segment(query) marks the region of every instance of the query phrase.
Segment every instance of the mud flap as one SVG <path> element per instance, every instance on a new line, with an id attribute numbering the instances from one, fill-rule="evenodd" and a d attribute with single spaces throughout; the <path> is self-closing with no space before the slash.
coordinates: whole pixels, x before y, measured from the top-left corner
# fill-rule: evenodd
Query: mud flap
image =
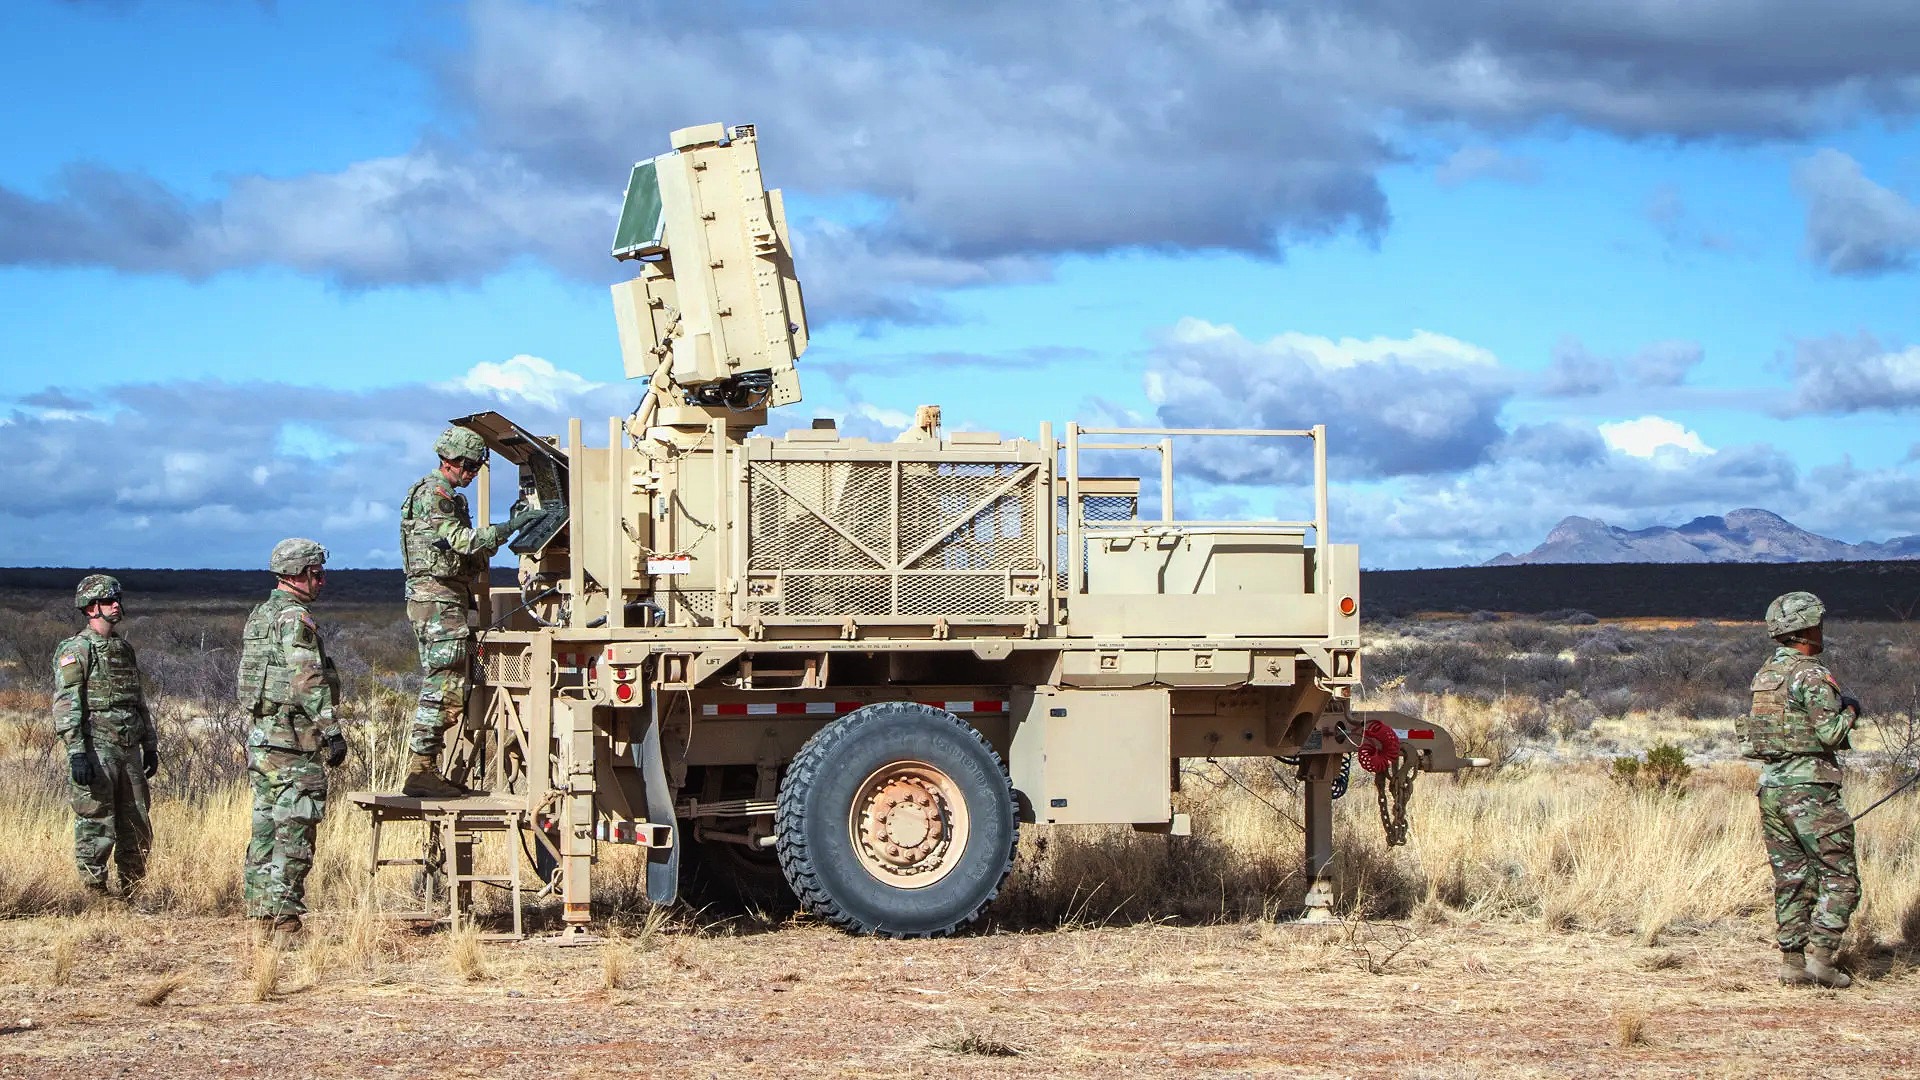
<path id="1" fill-rule="evenodd" d="M 634 747 L 644 786 L 647 818 L 650 823 L 668 826 L 672 842 L 668 846 L 649 848 L 646 870 L 647 894 L 653 905 L 669 905 L 677 901 L 680 859 L 680 835 L 675 814 L 673 794 L 668 785 L 661 745 L 661 723 L 658 692 L 649 693 L 648 721 L 644 734 Z"/>

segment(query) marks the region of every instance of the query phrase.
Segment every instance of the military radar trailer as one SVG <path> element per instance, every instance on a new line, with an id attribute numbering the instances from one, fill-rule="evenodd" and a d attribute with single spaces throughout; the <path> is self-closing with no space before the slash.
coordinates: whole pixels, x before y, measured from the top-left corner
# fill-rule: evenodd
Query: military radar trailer
<path id="1" fill-rule="evenodd" d="M 647 380 L 637 411 L 607 422 L 603 445 L 574 420 L 558 438 L 528 432 L 495 412 L 456 420 L 489 441 L 496 492 L 504 464 L 517 470 L 517 497 L 550 513 L 517 538 L 519 589 L 494 589 L 483 605 L 480 670 L 465 726 L 449 743 L 442 768 L 522 812 L 570 927 L 590 919 L 597 854 L 612 843 L 644 847 L 650 899 L 674 901 L 685 855 L 748 886 L 785 883 L 808 910 L 847 930 L 893 936 L 945 935 L 979 916 L 1008 875 L 1021 825 L 1127 824 L 1146 831 L 1185 832 L 1173 803 L 1181 757 L 1290 757 L 1304 783 L 1308 917 L 1331 904 L 1332 796 L 1352 754 L 1379 775 L 1383 814 L 1400 822 L 1413 773 L 1465 766 L 1446 731 L 1406 716 L 1352 710 L 1361 661 L 1357 546 L 1329 542 L 1325 429 L 1239 430 L 1041 426 L 1036 438 L 944 430 L 933 407 L 890 442 L 856 437 L 825 420 L 775 436 L 759 433 L 771 409 L 798 402 L 806 323 L 780 192 L 762 187 L 755 129 L 714 124 L 674 132 L 671 151 L 633 169 L 613 253 L 639 272 L 612 290 L 627 376 Z M 1311 462 L 1311 515 L 1297 520 L 1181 520 L 1174 441 L 1221 439 L 1300 445 Z M 1159 465 L 1127 477 L 1092 470 L 1122 453 Z"/>

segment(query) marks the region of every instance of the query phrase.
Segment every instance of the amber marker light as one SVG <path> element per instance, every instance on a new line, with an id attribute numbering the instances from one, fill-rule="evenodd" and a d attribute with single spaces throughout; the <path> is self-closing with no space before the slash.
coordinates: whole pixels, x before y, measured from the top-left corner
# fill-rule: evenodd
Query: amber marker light
<path id="1" fill-rule="evenodd" d="M 1339 610 L 1343 616 L 1353 616 L 1357 610 L 1357 602 L 1353 597 L 1349 596 L 1341 599 L 1339 605 Z"/>

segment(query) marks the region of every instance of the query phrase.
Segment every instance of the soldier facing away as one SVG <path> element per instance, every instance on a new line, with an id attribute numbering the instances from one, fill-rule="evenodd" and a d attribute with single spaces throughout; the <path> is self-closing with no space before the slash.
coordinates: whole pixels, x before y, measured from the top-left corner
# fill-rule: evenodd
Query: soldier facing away
<path id="1" fill-rule="evenodd" d="M 462 722 L 470 688 L 474 632 L 469 623 L 475 578 L 485 574 L 489 558 L 502 543 L 542 515 L 537 509 L 518 509 L 506 522 L 475 528 L 461 488 L 471 483 L 489 455 L 484 440 L 473 431 L 453 426 L 441 434 L 434 446 L 440 466 L 411 487 L 401 509 L 401 539 L 406 580 L 408 616 L 418 641 L 423 683 L 408 742 L 412 759 L 402 792 L 407 796 L 445 798 L 470 794 L 470 790 L 441 776 L 437 763 L 446 731 Z"/>
<path id="2" fill-rule="evenodd" d="M 109 856 L 118 870 L 120 894 L 129 896 L 145 875 L 152 838 L 148 782 L 158 770 L 157 735 L 143 695 L 134 650 L 115 630 L 123 612 L 121 586 L 114 577 L 98 574 L 86 576 L 76 588 L 75 605 L 87 618 L 87 628 L 57 646 L 54 656 L 54 725 L 68 756 L 71 804 L 75 815 L 74 858 L 87 890 L 97 895 L 107 895 Z"/>
<path id="3" fill-rule="evenodd" d="M 245 858 L 243 887 L 248 916 L 256 922 L 256 941 L 264 941 L 270 931 L 278 944 L 285 945 L 301 933 L 305 882 L 312 865 L 317 829 L 324 815 L 328 791 L 326 768 L 341 766 L 349 750 L 335 715 L 339 692 L 338 678 L 307 606 L 324 588 L 326 549 L 310 539 L 290 538 L 277 544 L 269 557 L 277 588 L 248 616 L 237 685 L 240 702 L 254 717 L 246 742 L 253 799 L 251 835 Z"/>
<path id="4" fill-rule="evenodd" d="M 1752 680 L 1752 713 L 1737 727 L 1744 755 L 1762 761 L 1757 794 L 1765 843 L 1774 878 L 1777 938 L 1781 953 L 1780 982 L 1846 988 L 1852 981 L 1832 963 L 1861 892 L 1854 855 L 1854 830 L 1843 801 L 1837 751 L 1850 748 L 1849 736 L 1860 715 L 1860 702 L 1842 692 L 1830 671 L 1814 658 L 1823 651 L 1824 605 L 1810 592 L 1791 592 L 1774 599 L 1766 613 L 1766 627 L 1778 647 Z"/>

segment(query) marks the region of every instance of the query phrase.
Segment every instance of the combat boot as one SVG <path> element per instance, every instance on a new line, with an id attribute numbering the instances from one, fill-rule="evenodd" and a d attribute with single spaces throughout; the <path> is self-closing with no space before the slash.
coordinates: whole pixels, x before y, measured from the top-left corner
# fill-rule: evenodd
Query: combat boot
<path id="1" fill-rule="evenodd" d="M 441 799 L 462 797 L 468 793 L 467 789 L 448 780 L 441 776 L 432 757 L 424 754 L 415 754 L 401 793 L 408 797 Z"/>
<path id="2" fill-rule="evenodd" d="M 1807 971 L 1805 953 L 1801 950 L 1782 951 L 1778 980 L 1783 985 L 1812 985 L 1815 979 Z"/>
<path id="3" fill-rule="evenodd" d="M 298 915 L 283 915 L 272 920 L 272 944 L 275 949 L 286 950 L 298 944 L 304 938 L 304 929 L 302 921 Z"/>
<path id="4" fill-rule="evenodd" d="M 1834 950 L 1815 947 L 1807 950 L 1805 956 L 1807 973 L 1814 981 L 1823 986 L 1836 989 L 1849 987 L 1852 983 L 1850 976 L 1833 966 Z"/>

